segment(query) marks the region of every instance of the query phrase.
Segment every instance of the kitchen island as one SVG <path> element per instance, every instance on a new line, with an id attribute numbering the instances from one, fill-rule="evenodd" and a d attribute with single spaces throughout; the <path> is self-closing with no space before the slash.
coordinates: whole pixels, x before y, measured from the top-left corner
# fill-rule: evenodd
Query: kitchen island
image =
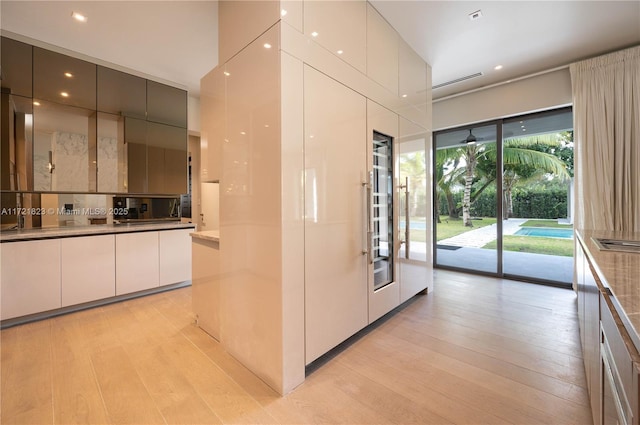
<path id="1" fill-rule="evenodd" d="M 23 229 L 0 232 L 1 265 L 0 278 L 2 328 L 112 302 L 188 285 L 191 281 L 191 248 L 189 234 L 194 228 L 193 224 L 174 221 L 161 221 L 134 224 L 74 226 L 39 229 Z"/>

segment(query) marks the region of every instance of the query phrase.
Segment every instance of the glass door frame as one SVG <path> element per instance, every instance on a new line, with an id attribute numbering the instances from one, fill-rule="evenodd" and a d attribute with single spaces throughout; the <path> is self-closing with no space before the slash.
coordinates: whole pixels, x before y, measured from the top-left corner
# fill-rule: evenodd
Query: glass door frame
<path id="1" fill-rule="evenodd" d="M 451 128 L 433 132 L 432 163 L 432 169 L 436 171 L 437 135 L 449 132 L 474 129 L 483 126 L 496 125 L 496 147 L 497 151 L 496 158 L 496 217 L 497 239 L 496 243 L 497 263 L 495 273 L 448 265 L 440 265 L 437 261 L 437 221 L 439 212 L 435 201 L 437 194 L 437 180 L 434 175 L 432 187 L 433 211 L 433 218 L 432 227 L 434 231 L 432 240 L 433 262 L 434 268 L 503 278 L 566 288 L 570 288 L 573 284 L 527 276 L 504 273 L 503 224 L 504 195 L 503 190 L 504 175 L 503 156 L 503 123 L 521 119 L 542 118 L 572 111 L 572 106 L 565 106 L 538 112 L 528 113 Z M 575 264 L 575 254 L 573 258 Z"/>
<path id="2" fill-rule="evenodd" d="M 503 211 L 503 203 L 499 194 L 502 193 L 503 180 L 502 175 L 503 162 L 502 151 L 503 144 L 502 135 L 502 120 L 494 120 L 433 132 L 433 140 L 432 169 L 436 171 L 437 135 L 455 131 L 465 131 L 472 130 L 479 127 L 495 126 L 496 142 L 496 174 L 497 172 L 496 181 L 496 217 L 502 217 Z M 434 176 L 432 187 L 433 211 L 433 220 L 432 227 L 434 230 L 432 241 L 433 262 L 434 268 L 464 272 L 473 272 L 474 274 L 501 277 L 503 276 L 502 247 L 503 224 L 501 220 L 496 219 L 496 235 L 497 239 L 496 256 L 496 272 L 490 272 L 446 265 L 439 265 L 437 261 L 437 222 L 439 214 L 435 200 L 437 196 L 437 178 Z"/>

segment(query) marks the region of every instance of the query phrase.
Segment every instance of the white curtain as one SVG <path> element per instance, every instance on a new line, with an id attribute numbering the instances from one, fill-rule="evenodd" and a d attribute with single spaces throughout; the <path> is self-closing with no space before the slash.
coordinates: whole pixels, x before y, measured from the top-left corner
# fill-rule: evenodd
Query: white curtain
<path id="1" fill-rule="evenodd" d="M 575 156 L 576 212 L 575 223 L 578 228 L 589 229 L 640 232 L 640 45 L 632 48 L 571 64 L 570 68 L 572 83 L 573 101 Z"/>

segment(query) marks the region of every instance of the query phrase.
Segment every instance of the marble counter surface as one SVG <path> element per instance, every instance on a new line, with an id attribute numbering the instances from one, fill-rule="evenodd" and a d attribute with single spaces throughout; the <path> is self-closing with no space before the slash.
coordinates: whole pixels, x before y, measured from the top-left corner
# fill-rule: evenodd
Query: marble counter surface
<path id="1" fill-rule="evenodd" d="M 216 231 L 212 230 L 213 231 L 202 231 L 190 233 L 190 236 L 193 238 L 199 239 L 216 242 L 219 242 L 219 231 L 215 230 Z"/>
<path id="2" fill-rule="evenodd" d="M 576 230 L 577 235 L 585 248 L 586 253 L 602 284 L 610 290 L 613 303 L 636 347 L 640 352 L 640 253 L 632 253 L 600 250 L 592 238 L 620 239 L 640 241 L 640 233 L 632 233 L 582 230 Z"/>
<path id="3" fill-rule="evenodd" d="M 191 223 L 183 223 L 179 221 L 163 221 L 159 222 L 131 223 L 112 225 L 108 224 L 100 225 L 76 226 L 48 228 L 8 230 L 0 232 L 0 242 L 12 242 L 45 239 L 50 239 L 108 234 L 128 233 L 139 232 L 195 228 L 195 225 Z"/>

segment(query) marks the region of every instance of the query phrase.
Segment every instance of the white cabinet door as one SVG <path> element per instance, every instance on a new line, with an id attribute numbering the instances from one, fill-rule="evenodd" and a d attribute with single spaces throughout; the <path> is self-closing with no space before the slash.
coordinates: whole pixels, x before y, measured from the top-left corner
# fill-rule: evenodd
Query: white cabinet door
<path id="1" fill-rule="evenodd" d="M 400 303 L 404 302 L 423 290 L 433 288 L 432 245 L 429 228 L 432 222 L 431 182 L 427 172 L 429 165 L 427 160 L 430 149 L 430 136 L 426 130 L 401 117 L 400 122 L 400 135 L 397 146 L 399 180 L 403 182 L 408 180 L 408 186 L 409 198 L 405 193 L 400 196 L 400 205 L 398 209 L 405 218 L 408 207 L 408 223 L 403 227 L 408 230 L 408 242 L 403 243 L 398 251 L 398 266 L 400 286 Z M 422 207 L 419 202 L 422 197 L 425 201 Z M 402 236 L 403 241 L 407 236 Z"/>
<path id="2" fill-rule="evenodd" d="M 54 309 L 61 307 L 60 254 L 60 240 L 46 240 L 3 243 L 1 247 L 1 265 L 0 294 L 2 311 L 1 318 L 3 320 Z"/>
<path id="3" fill-rule="evenodd" d="M 220 297 L 219 264 L 220 258 L 219 243 L 212 241 L 206 241 L 194 238 L 192 242 L 193 263 L 192 264 L 192 302 L 193 310 L 197 317 L 197 322 L 199 326 L 216 339 L 220 340 Z"/>
<path id="4" fill-rule="evenodd" d="M 358 331 L 368 324 L 367 281 L 367 261 L 361 250 L 366 246 L 365 233 L 366 208 L 362 183 L 366 180 L 366 101 L 364 97 L 312 68 L 305 66 L 304 73 L 305 169 L 305 290 L 306 363 L 308 364 Z"/>
<path id="5" fill-rule="evenodd" d="M 191 280 L 191 263 L 192 259 L 191 252 L 191 238 L 189 235 L 194 229 L 182 229 L 178 230 L 159 231 L 159 234 L 159 285 L 166 285 Z"/>
<path id="6" fill-rule="evenodd" d="M 77 237 L 61 239 L 62 306 L 63 307 L 115 296 L 115 235 L 102 235 L 98 236 Z"/>
<path id="7" fill-rule="evenodd" d="M 158 233 L 156 230 L 151 232 L 128 233 L 116 235 L 116 295 L 120 295 L 134 292 L 159 286 L 159 266 Z"/>

